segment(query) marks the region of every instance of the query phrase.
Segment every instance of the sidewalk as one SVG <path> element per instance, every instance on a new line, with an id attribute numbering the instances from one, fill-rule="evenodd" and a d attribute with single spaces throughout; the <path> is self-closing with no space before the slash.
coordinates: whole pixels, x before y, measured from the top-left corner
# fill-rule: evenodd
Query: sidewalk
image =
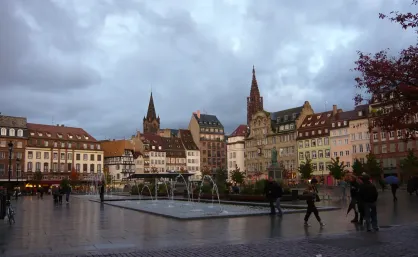
<path id="1" fill-rule="evenodd" d="M 202 256 L 226 256 L 230 257 L 239 256 L 255 256 L 259 257 L 264 256 L 295 256 L 299 257 L 306 256 L 326 257 L 327 256 L 334 257 L 351 256 L 355 257 L 368 256 L 383 256 L 387 257 L 392 256 L 418 256 L 418 245 L 416 241 L 418 233 L 418 225 L 410 226 L 399 226 L 383 228 L 377 233 L 363 232 L 354 232 L 336 235 L 326 235 L 311 237 L 292 239 L 270 239 L 244 244 L 215 245 L 199 247 L 173 248 L 149 250 L 139 250 L 132 249 L 128 250 L 110 251 L 94 251 L 60 255 L 56 253 L 52 255 L 30 255 L 33 257 L 47 256 L 48 257 L 71 257 L 75 256 L 82 257 L 91 257 L 112 256 L 116 257 L 129 256 L 156 256 L 154 257 L 171 256 L 193 257 Z"/>

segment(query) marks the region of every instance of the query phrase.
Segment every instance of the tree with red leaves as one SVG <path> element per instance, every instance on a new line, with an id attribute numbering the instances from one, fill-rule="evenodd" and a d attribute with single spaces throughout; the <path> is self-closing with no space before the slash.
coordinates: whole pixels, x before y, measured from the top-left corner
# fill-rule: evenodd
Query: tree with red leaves
<path id="1" fill-rule="evenodd" d="M 409 46 L 409 47 L 401 51 L 397 57 L 391 57 L 386 50 L 373 54 L 366 54 L 362 52 L 358 52 L 359 58 L 355 63 L 357 67 L 353 70 L 360 72 L 360 76 L 355 79 L 357 87 L 372 97 L 368 98 L 363 94 L 356 94 L 355 101 L 357 105 L 366 100 L 370 103 L 376 103 L 380 108 L 376 111 L 372 111 L 373 125 L 379 127 L 384 130 L 405 129 L 408 133 L 407 138 L 413 136 L 418 129 L 418 89 L 418 44 Z M 384 19 L 388 19 L 393 22 L 399 23 L 403 29 L 413 28 L 418 34 L 418 14 L 408 13 L 391 12 L 390 16 L 383 14 L 379 14 L 379 18 Z M 418 5 L 418 0 L 413 0 L 413 5 Z"/>
<path id="2" fill-rule="evenodd" d="M 73 184 L 78 182 L 79 178 L 79 172 L 78 174 L 74 167 L 73 166 L 70 174 L 70 179 Z"/>

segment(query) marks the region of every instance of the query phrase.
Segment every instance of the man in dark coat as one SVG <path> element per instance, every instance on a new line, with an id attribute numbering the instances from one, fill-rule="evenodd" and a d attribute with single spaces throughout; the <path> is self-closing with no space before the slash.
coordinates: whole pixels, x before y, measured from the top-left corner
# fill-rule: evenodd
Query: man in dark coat
<path id="1" fill-rule="evenodd" d="M 378 231 L 379 230 L 377 217 L 377 211 L 376 204 L 378 197 L 378 192 L 375 186 L 371 183 L 370 178 L 369 176 L 365 175 L 361 177 L 363 184 L 360 186 L 359 191 L 359 198 L 362 203 L 363 203 L 364 207 L 364 211 L 367 231 L 370 232 L 372 228 L 376 231 Z"/>
<path id="2" fill-rule="evenodd" d="M 273 215 L 277 214 L 276 213 L 275 203 L 278 197 L 278 186 L 277 182 L 275 183 L 270 177 L 269 181 L 267 181 L 264 189 L 264 193 L 266 198 L 270 205 L 271 210 L 270 214 Z"/>
<path id="3" fill-rule="evenodd" d="M 350 208 L 352 207 L 355 213 L 355 216 L 353 220 L 350 221 L 353 223 L 358 223 L 359 221 L 359 212 L 360 214 L 360 223 L 363 223 L 363 212 L 359 207 L 359 194 L 358 196 L 359 188 L 359 183 L 358 183 L 356 178 L 354 177 L 353 176 L 350 182 L 350 189 L 351 201 L 349 206 Z"/>
<path id="4" fill-rule="evenodd" d="M 103 204 L 104 200 L 105 184 L 105 183 L 103 180 L 102 182 L 99 189 L 100 190 L 99 192 L 100 196 L 100 200 Z"/>

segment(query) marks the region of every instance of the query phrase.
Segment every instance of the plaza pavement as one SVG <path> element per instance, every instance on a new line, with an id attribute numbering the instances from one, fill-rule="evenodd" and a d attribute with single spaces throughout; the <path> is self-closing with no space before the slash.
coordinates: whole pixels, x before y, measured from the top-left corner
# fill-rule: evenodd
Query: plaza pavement
<path id="1" fill-rule="evenodd" d="M 418 197 L 409 195 L 401 191 L 398 197 L 399 201 L 395 204 L 391 200 L 389 192 L 381 193 L 378 204 L 381 231 L 377 233 L 367 233 L 349 222 L 352 216 L 346 217 L 346 203 L 341 203 L 343 208 L 337 211 L 321 212 L 320 215 L 327 225 L 324 229 L 320 229 L 313 216 L 311 220 L 312 227 L 305 229 L 303 225 L 303 214 L 289 214 L 282 218 L 265 216 L 185 221 L 180 221 L 105 205 L 73 197 L 70 204 L 54 207 L 51 197 L 47 196 L 43 201 L 33 197 L 25 197 L 14 203 L 17 210 L 16 224 L 9 226 L 5 224 L 0 224 L 0 256 L 166 256 L 315 256 L 320 253 L 324 256 L 418 256 L 417 242 L 418 230 L 414 222 L 418 222 Z M 332 205 L 341 204 L 333 201 Z"/>

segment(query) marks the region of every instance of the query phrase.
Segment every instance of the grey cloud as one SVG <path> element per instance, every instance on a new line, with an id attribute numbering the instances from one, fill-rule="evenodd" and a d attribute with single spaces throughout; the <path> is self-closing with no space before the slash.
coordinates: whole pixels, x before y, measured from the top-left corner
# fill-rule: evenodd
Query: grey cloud
<path id="1" fill-rule="evenodd" d="M 323 111 L 325 99 L 331 104 L 335 103 L 347 110 L 353 107 L 354 81 L 355 74 L 349 70 L 353 68 L 357 50 L 375 52 L 388 47 L 396 50 L 417 40 L 398 26 L 378 19 L 378 13 L 411 9 L 409 0 L 401 1 L 384 0 L 365 2 L 360 0 L 298 1 L 249 1 L 244 14 L 222 1 L 215 1 L 214 7 L 199 13 L 193 9 L 200 3 L 193 1 L 182 1 L 177 5 L 166 8 L 164 1 L 158 2 L 126 0 L 122 1 L 48 1 L 44 0 L 24 1 L 0 0 L 0 89 L 0 111 L 12 115 L 27 115 L 31 121 L 50 123 L 54 117 L 54 122 L 83 127 L 98 138 L 111 137 L 123 138 L 142 128 L 142 118 L 146 114 L 151 84 L 157 111 L 160 115 L 163 127 L 187 127 L 192 112 L 198 109 L 217 115 L 229 132 L 246 120 L 246 99 L 250 90 L 252 64 L 256 66 L 257 77 L 267 110 L 275 111 L 300 105 L 308 99 L 316 110 Z M 347 45 L 338 45 L 335 50 L 326 49 L 334 29 L 356 31 L 361 35 Z M 309 71 L 309 60 L 318 52 L 323 56 L 323 66 L 316 74 Z M 36 21 L 42 32 L 36 31 L 15 13 L 19 8 Z M 113 33 L 109 27 L 110 17 L 118 17 L 127 23 L 114 24 L 113 30 L 122 29 L 123 33 Z M 241 47 L 234 51 L 231 45 L 231 37 L 239 38 Z M 104 38 L 105 32 L 120 36 Z M 244 5 L 246 1 L 237 1 L 236 5 Z M 302 92 L 315 92 L 302 97 Z M 205 22 L 200 21 L 200 17 L 206 17 Z M 285 75 L 284 70 L 292 71 Z"/>

